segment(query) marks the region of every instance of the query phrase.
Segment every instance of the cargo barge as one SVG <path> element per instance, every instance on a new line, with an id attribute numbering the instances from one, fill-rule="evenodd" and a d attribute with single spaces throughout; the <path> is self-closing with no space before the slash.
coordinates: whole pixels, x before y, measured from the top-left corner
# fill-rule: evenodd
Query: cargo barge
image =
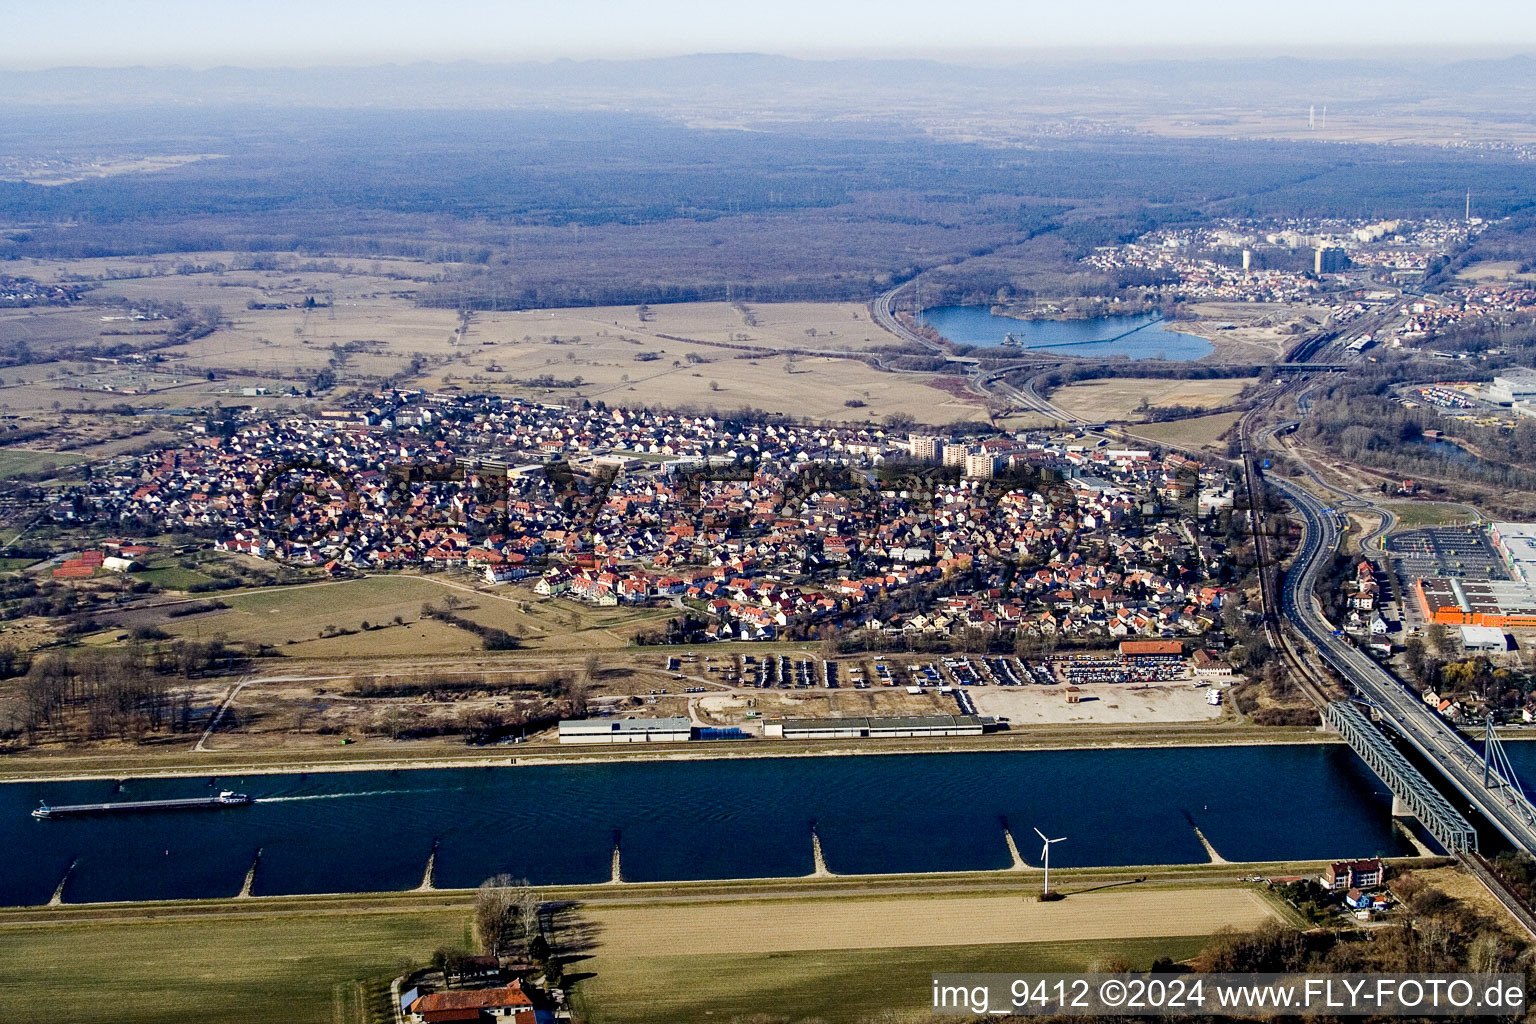
<path id="1" fill-rule="evenodd" d="M 250 796 L 226 790 L 212 797 L 138 801 L 126 801 L 92 804 L 49 806 L 46 803 L 30 812 L 35 819 L 46 819 L 73 816 L 141 811 L 206 809 L 245 805 L 254 802 Z"/>

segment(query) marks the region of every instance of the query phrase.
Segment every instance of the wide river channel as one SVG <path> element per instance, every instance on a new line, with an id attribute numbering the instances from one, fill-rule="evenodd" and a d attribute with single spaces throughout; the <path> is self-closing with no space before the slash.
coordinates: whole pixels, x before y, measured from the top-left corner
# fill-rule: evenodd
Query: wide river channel
<path id="1" fill-rule="evenodd" d="M 1345 745 L 1325 745 L 1033 751 L 659 761 L 138 780 L 0 784 L 0 905 L 42 905 L 59 890 L 65 903 L 229 896 L 238 893 L 260 850 L 252 888 L 254 895 L 403 890 L 420 886 L 432 850 L 436 887 L 471 887 L 500 872 L 544 884 L 606 882 L 618 844 L 623 878 L 634 881 L 800 876 L 813 871 L 812 832 L 820 838 L 827 870 L 843 874 L 1007 868 L 1011 861 L 1003 830 L 1009 828 L 1026 863 L 1038 865 L 1039 845 L 1032 828 L 1067 839 L 1052 849 L 1052 864 L 1067 867 L 1208 862 L 1196 825 L 1221 857 L 1235 862 L 1412 853 L 1391 823 L 1386 790 Z M 37 821 L 28 813 L 36 806 L 210 795 L 225 787 L 251 795 L 255 803 L 231 808 L 108 814 Z"/>

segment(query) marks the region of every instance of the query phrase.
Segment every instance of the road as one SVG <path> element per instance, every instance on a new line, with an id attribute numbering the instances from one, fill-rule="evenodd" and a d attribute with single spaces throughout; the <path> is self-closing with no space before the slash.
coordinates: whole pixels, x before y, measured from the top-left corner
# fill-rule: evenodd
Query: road
<path id="1" fill-rule="evenodd" d="M 901 285 L 879 295 L 871 304 L 871 315 L 876 324 L 906 342 L 911 343 L 938 354 L 947 354 L 943 345 L 926 338 L 905 326 L 894 314 L 893 307 L 895 296 L 901 289 Z"/>
<path id="2" fill-rule="evenodd" d="M 1520 849 L 1536 854 L 1536 809 L 1522 793 L 1496 770 L 1489 770 L 1490 786 L 1484 787 L 1485 770 L 1482 758 L 1462 736 L 1397 679 L 1343 637 L 1335 636 L 1333 626 L 1323 617 L 1313 595 L 1318 576 L 1341 540 L 1339 519 L 1315 495 L 1285 480 L 1270 478 L 1305 521 L 1305 537 L 1280 591 L 1280 606 L 1283 614 L 1355 691 L 1377 709 L 1382 719 L 1430 761 L 1473 807 Z"/>
<path id="3" fill-rule="evenodd" d="M 1016 407 L 1067 425 L 1085 425 L 1089 423 L 1052 403 L 1038 388 L 1040 376 L 1061 365 L 1090 366 L 1114 361 L 1074 356 L 1067 353 L 1023 350 L 1029 356 L 984 370 L 977 366 L 971 373 L 969 383 L 972 390 L 981 395 L 1000 397 Z M 1345 364 L 1323 363 L 1317 358 L 1331 351 L 1331 345 L 1345 335 L 1377 330 L 1397 313 L 1400 303 L 1395 304 L 1346 328 L 1322 328 L 1296 344 L 1277 368 L 1287 372 L 1331 371 L 1344 369 L 1363 358 L 1359 353 L 1347 354 Z M 902 341 L 937 355 L 948 357 L 951 353 L 945 344 L 926 337 L 905 325 L 894 313 L 896 297 L 905 287 L 905 283 L 880 294 L 869 304 L 872 322 Z M 926 372 L 896 370 L 877 356 L 872 360 L 878 369 L 894 372 Z M 1007 378 L 1022 373 L 1031 374 L 1018 386 L 1013 385 Z M 1277 399 L 1289 386 L 1278 381 L 1272 396 Z M 1228 364 L 1211 362 L 1203 365 L 1219 366 Z M 1254 364 L 1241 362 L 1234 365 L 1249 366 Z M 1270 396 L 1259 396 L 1261 402 Z"/>
<path id="4" fill-rule="evenodd" d="M 1314 595 L 1318 578 L 1339 547 L 1343 535 L 1342 516 L 1311 491 L 1275 475 L 1268 480 L 1286 497 L 1304 524 L 1303 541 L 1282 583 L 1278 573 L 1265 573 L 1266 614 L 1283 616 L 1343 679 L 1353 692 L 1374 706 L 1382 720 L 1420 752 L 1471 805 L 1518 848 L 1536 854 L 1536 808 L 1512 781 L 1485 765 L 1482 757 L 1463 737 L 1403 683 L 1341 635 L 1323 615 Z M 1246 474 L 1253 488 L 1259 478 L 1258 455 L 1289 422 L 1254 431 L 1254 413 L 1243 420 L 1242 435 Z M 1363 542 L 1377 545 L 1395 523 L 1395 514 L 1325 482 L 1303 461 L 1302 470 L 1325 491 L 1345 503 L 1379 512 L 1383 522 Z M 1304 361 L 1320 356 L 1343 332 L 1322 332 L 1289 354 L 1292 361 Z M 1401 301 L 1349 327 L 1350 334 L 1378 331 L 1397 312 Z M 1298 379 L 1302 392 L 1297 405 L 1304 416 L 1309 402 L 1305 402 L 1306 385 Z"/>

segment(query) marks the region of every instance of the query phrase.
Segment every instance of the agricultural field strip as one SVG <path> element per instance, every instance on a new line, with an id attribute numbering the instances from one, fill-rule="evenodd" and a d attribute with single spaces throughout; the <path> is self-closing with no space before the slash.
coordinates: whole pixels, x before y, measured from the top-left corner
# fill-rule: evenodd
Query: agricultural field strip
<path id="1" fill-rule="evenodd" d="M 1032 895 L 886 901 L 840 900 L 811 916 L 800 905 L 763 903 L 732 907 L 727 914 L 714 907 L 593 908 L 583 915 L 597 926 L 603 955 L 636 956 L 664 950 L 670 955 L 769 952 L 804 950 L 964 945 L 1209 934 L 1225 926 L 1251 928 L 1278 915 L 1268 899 L 1254 889 L 1114 891 L 1081 894 L 1060 902 L 1038 903 Z"/>

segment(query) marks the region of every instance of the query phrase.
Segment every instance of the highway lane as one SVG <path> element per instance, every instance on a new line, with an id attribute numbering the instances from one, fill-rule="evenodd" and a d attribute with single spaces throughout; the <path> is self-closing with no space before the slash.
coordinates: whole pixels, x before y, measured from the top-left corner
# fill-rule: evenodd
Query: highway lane
<path id="1" fill-rule="evenodd" d="M 1358 693 L 1375 705 L 1383 718 L 1429 760 L 1487 819 L 1518 847 L 1536 854 L 1536 808 L 1510 781 L 1493 769 L 1486 772 L 1491 784 L 1484 786 L 1485 770 L 1481 756 L 1450 726 L 1387 671 L 1340 636 L 1322 615 L 1313 596 L 1317 577 L 1339 545 L 1343 533 L 1338 522 L 1317 497 L 1277 477 L 1274 482 L 1301 515 L 1306 527 L 1303 541 L 1279 594 L 1279 610 Z M 1032 377 L 1020 389 L 1006 383 L 1000 371 L 977 379 L 984 389 L 989 384 L 1023 407 L 1070 423 L 1075 419 L 1038 393 Z M 891 311 L 894 290 L 881 295 L 872 306 L 875 320 L 892 333 L 932 351 L 942 351 L 942 347 L 903 327 Z M 1313 359 L 1346 331 L 1328 329 L 1290 352 L 1289 361 Z M 1398 310 L 1397 304 L 1353 327 L 1348 333 L 1378 329 Z M 1387 511 L 1369 540 L 1376 541 L 1390 529 L 1395 517 Z M 1289 384 L 1279 386 L 1270 398 L 1270 404 L 1288 390 Z M 1305 468 L 1328 491 L 1343 495 Z M 1251 461 L 1256 447 L 1244 444 Z M 1275 429 L 1270 428 L 1263 440 L 1271 440 Z M 1251 429 L 1245 417 L 1244 434 Z M 1250 460 L 1250 473 L 1257 469 Z"/>
<path id="2" fill-rule="evenodd" d="M 898 286 L 879 295 L 871 304 L 871 315 L 876 324 L 902 340 L 922 347 L 937 354 L 947 354 L 943 345 L 930 340 L 908 328 L 895 316 L 893 309 L 894 299 L 903 286 Z"/>
<path id="3" fill-rule="evenodd" d="M 1536 807 L 1498 771 L 1489 771 L 1490 785 L 1485 788 L 1483 759 L 1466 740 L 1397 679 L 1342 637 L 1335 636 L 1333 626 L 1323 617 L 1313 595 L 1317 577 L 1341 540 L 1340 524 L 1317 497 L 1291 483 L 1276 478 L 1271 481 L 1285 494 L 1305 522 L 1305 538 L 1281 590 L 1282 613 L 1359 694 L 1370 701 L 1388 724 L 1423 754 L 1468 801 L 1518 848 L 1536 853 Z"/>

